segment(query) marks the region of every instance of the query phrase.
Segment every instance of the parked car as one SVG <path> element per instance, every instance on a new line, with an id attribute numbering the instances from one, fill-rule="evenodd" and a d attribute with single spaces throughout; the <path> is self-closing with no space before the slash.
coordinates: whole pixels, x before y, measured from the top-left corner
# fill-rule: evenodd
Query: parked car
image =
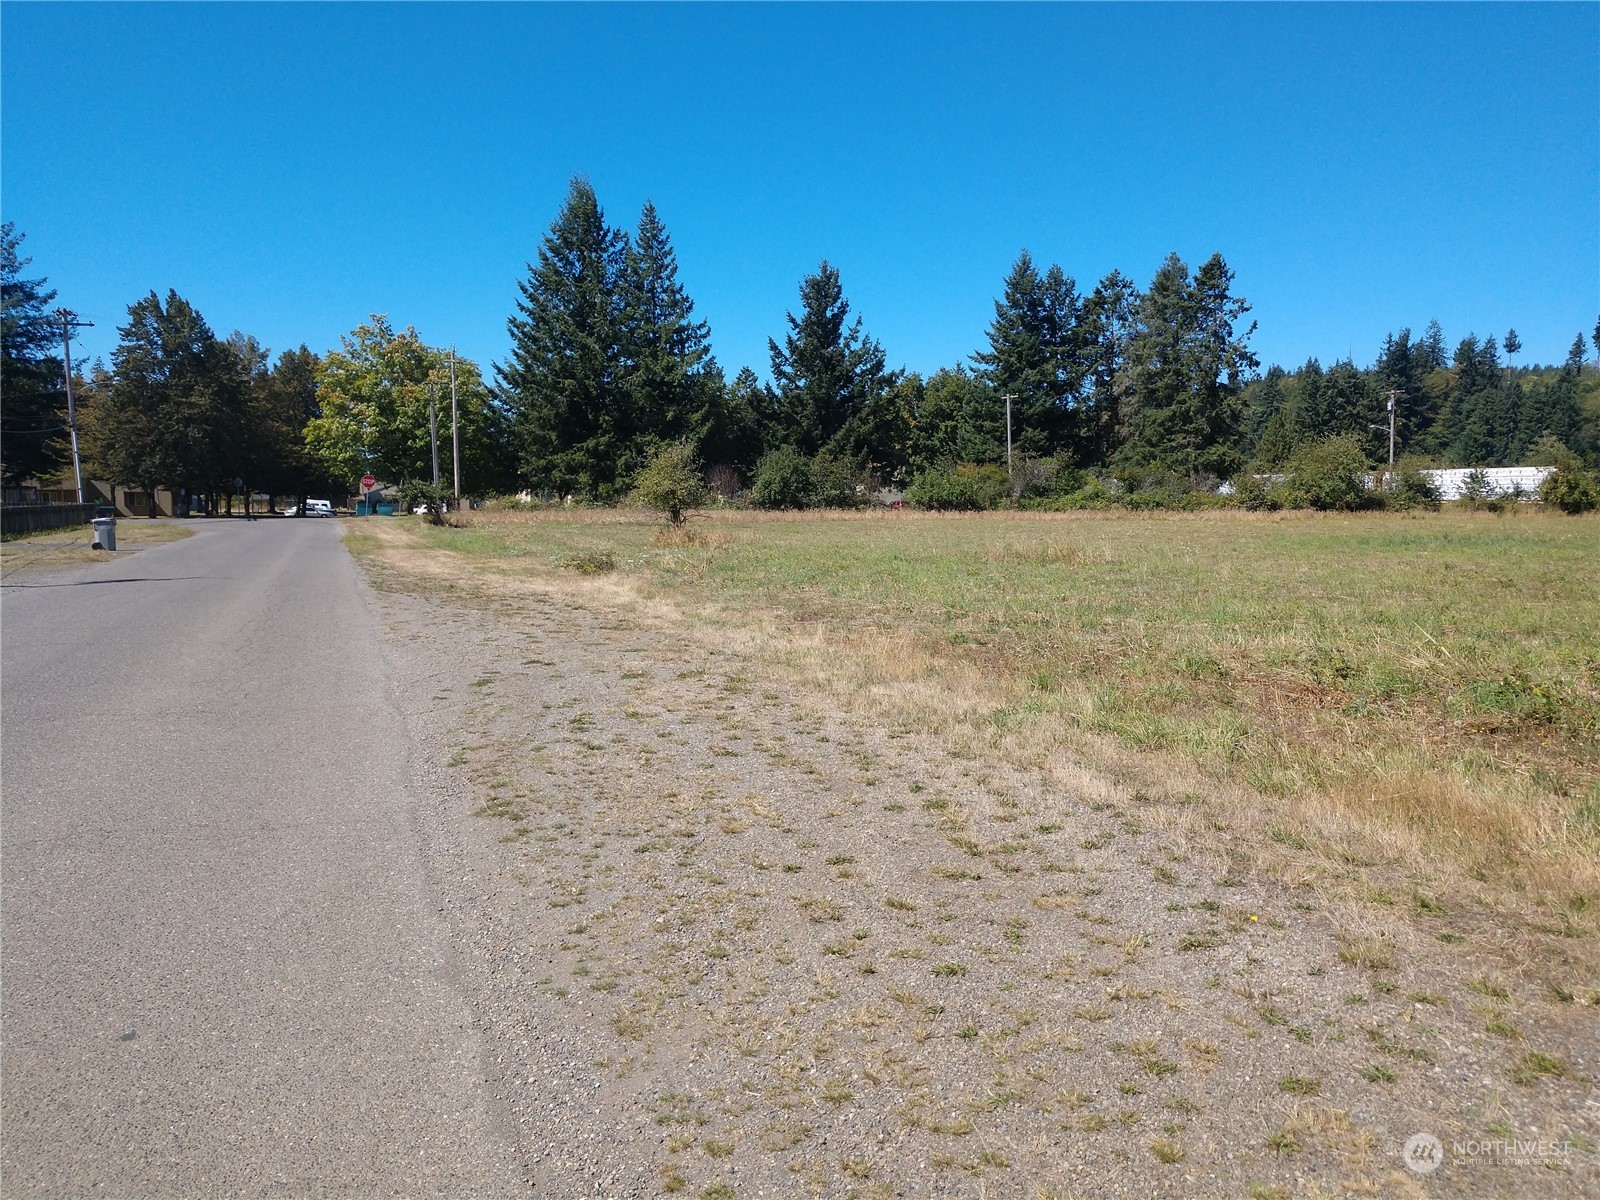
<path id="1" fill-rule="evenodd" d="M 413 515 L 426 515 L 429 511 L 427 504 L 418 504 L 412 510 Z M 449 512 L 449 503 L 447 502 L 440 505 L 440 512 L 445 513 Z"/>
<path id="2" fill-rule="evenodd" d="M 331 503 L 325 500 L 307 499 L 305 507 L 305 515 L 309 517 L 333 517 L 334 513 Z M 299 505 L 292 505 L 285 512 L 286 516 L 301 516 Z"/>

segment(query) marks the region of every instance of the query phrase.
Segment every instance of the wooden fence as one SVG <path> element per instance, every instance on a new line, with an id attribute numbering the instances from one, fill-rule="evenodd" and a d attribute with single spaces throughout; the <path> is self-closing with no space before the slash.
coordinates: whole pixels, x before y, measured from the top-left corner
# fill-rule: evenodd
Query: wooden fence
<path id="1" fill-rule="evenodd" d="M 0 510 L 0 531 L 7 537 L 28 533 L 87 525 L 95 515 L 96 504 L 55 504 L 16 506 L 6 506 Z"/>

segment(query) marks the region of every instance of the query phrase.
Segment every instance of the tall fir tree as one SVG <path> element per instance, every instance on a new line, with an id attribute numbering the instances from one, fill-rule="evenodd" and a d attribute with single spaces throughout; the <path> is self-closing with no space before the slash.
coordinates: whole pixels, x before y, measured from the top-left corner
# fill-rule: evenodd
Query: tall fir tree
<path id="1" fill-rule="evenodd" d="M 1408 453 L 1432 426 L 1437 417 L 1435 400 L 1423 386 L 1423 378 L 1430 368 L 1420 347 L 1412 342 L 1410 328 L 1403 328 L 1398 335 L 1388 334 L 1380 350 L 1375 369 L 1377 387 L 1384 398 L 1383 416 L 1387 421 L 1387 406 L 1392 392 L 1397 453 Z"/>
<path id="2" fill-rule="evenodd" d="M 922 385 L 920 399 L 913 418 L 910 463 L 919 470 L 942 463 L 1004 463 L 1005 433 L 1003 406 L 997 403 L 990 386 L 959 363 L 956 367 L 940 369 Z"/>
<path id="3" fill-rule="evenodd" d="M 823 260 L 816 273 L 804 277 L 800 285 L 801 315 L 787 314 L 788 331 L 783 345 L 768 339 L 776 403 L 769 450 L 787 444 L 810 456 L 821 451 L 840 456 L 872 455 L 877 448 L 870 444 L 870 430 L 861 418 L 895 381 L 885 369 L 885 354 L 878 342 L 862 333 L 861 317 L 847 325 L 850 307 L 843 294 L 838 270 Z"/>
<path id="4" fill-rule="evenodd" d="M 594 190 L 586 179 L 574 178 L 562 208 L 520 283 L 516 313 L 507 320 L 512 346 L 506 363 L 498 367 L 500 393 L 513 418 L 520 468 L 534 487 L 595 500 L 613 499 L 623 490 L 630 469 L 635 435 L 630 389 L 622 279 L 626 263 L 626 235 L 607 226 Z"/>
<path id="5" fill-rule="evenodd" d="M 1264 376 L 1246 387 L 1244 393 L 1244 414 L 1241 433 L 1241 453 L 1247 458 L 1258 457 L 1257 448 L 1268 426 L 1285 408 L 1289 399 L 1283 384 L 1288 374 L 1275 363 L 1267 371 Z"/>
<path id="6" fill-rule="evenodd" d="M 52 319 L 49 306 L 58 293 L 46 289 L 46 278 L 24 278 L 23 271 L 33 260 L 18 254 L 24 237 L 9 220 L 0 226 L 0 476 L 7 484 L 52 476 L 65 461 L 66 418 L 63 361 L 55 352 L 60 343 L 61 325 Z"/>
<path id="7" fill-rule="evenodd" d="M 1082 465 L 1103 465 L 1109 461 L 1117 445 L 1122 398 L 1126 390 L 1128 353 L 1137 325 L 1137 317 L 1141 294 L 1132 279 L 1115 269 L 1098 283 L 1083 305 L 1079 343 L 1087 373 L 1076 426 L 1078 455 Z"/>
<path id="8" fill-rule="evenodd" d="M 1523 393 L 1519 426 L 1519 457 L 1544 437 L 1553 437 L 1581 456 L 1587 449 L 1581 436 L 1582 416 L 1578 396 L 1578 387 L 1582 376 L 1585 347 L 1581 332 L 1575 340 L 1561 369 L 1553 380 L 1540 380 L 1531 384 Z"/>
<path id="9" fill-rule="evenodd" d="M 120 342 L 112 353 L 112 370 L 85 411 L 85 447 L 92 470 L 113 483 L 137 488 L 149 494 L 163 486 L 201 494 L 232 493 L 232 482 L 246 467 L 246 383 L 237 350 L 217 338 L 199 312 L 186 300 L 170 289 L 165 302 L 154 292 L 129 307 L 129 323 L 119 328 Z"/>
<path id="10" fill-rule="evenodd" d="M 652 203 L 645 203 L 635 237 L 625 248 L 620 285 L 622 335 L 631 426 L 638 443 L 632 450 L 641 461 L 663 444 L 688 439 L 703 451 L 718 415 L 723 383 L 710 349 L 708 324 L 693 319 L 694 304 L 677 280 L 678 266 L 670 238 Z"/>
<path id="11" fill-rule="evenodd" d="M 1069 451 L 1076 459 L 1083 456 L 1076 410 L 1086 371 L 1082 353 L 1080 321 L 1081 303 L 1074 280 L 1053 264 L 1041 275 L 1027 250 L 1023 250 L 1007 275 L 1001 297 L 994 302 L 995 316 L 988 329 L 989 350 L 973 354 L 973 362 L 999 404 L 1007 394 L 1012 395 L 1013 442 L 1018 451 L 1043 456 Z M 1085 441 L 1093 443 L 1094 428 Z"/>
<path id="12" fill-rule="evenodd" d="M 1140 329 L 1129 350 L 1130 397 L 1123 414 L 1126 438 L 1118 453 L 1119 462 L 1132 466 L 1159 466 L 1185 474 L 1231 475 L 1240 463 L 1237 442 L 1242 415 L 1241 393 L 1247 376 L 1258 364 L 1247 344 L 1255 323 L 1240 333 L 1236 327 L 1251 306 L 1231 291 L 1234 275 L 1220 254 L 1214 254 L 1192 277 L 1177 254 L 1170 254 L 1140 301 Z"/>

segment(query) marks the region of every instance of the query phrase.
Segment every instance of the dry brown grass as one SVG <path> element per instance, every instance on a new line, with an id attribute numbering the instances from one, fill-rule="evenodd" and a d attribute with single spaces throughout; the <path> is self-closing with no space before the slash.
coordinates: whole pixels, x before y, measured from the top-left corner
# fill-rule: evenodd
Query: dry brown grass
<path id="1" fill-rule="evenodd" d="M 418 531 L 402 523 L 374 523 L 372 547 L 395 567 L 459 587 L 564 592 L 631 606 L 698 640 L 751 653 L 835 706 L 876 721 L 932 733 L 960 758 L 999 758 L 1041 772 L 1050 789 L 1137 809 L 1140 820 L 1209 859 L 1220 877 L 1243 865 L 1343 898 L 1359 909 L 1386 887 L 1403 910 L 1413 888 L 1436 897 L 1436 929 L 1539 916 L 1559 932 L 1562 957 L 1594 964 L 1600 882 L 1600 790 L 1592 755 L 1600 666 L 1564 677 L 1558 612 L 1544 596 L 1516 594 L 1514 573 L 1564 539 L 1600 548 L 1595 522 L 1456 522 L 1446 539 L 1488 538 L 1472 549 L 1506 598 L 1488 618 L 1467 612 L 1483 598 L 1438 596 L 1438 585 L 1397 575 L 1354 582 L 1317 556 L 1347 543 L 1393 559 L 1420 536 L 1416 522 L 1341 525 L 1293 516 L 1009 516 L 989 527 L 971 518 L 869 514 L 744 514 L 701 521 L 681 533 L 613 511 L 490 512 L 463 517 L 463 531 Z M 1259 593 L 1225 592 L 1231 615 L 1173 611 L 1191 601 L 1165 583 L 1165 573 L 1205 578 L 1233 538 L 1255 538 L 1278 574 Z M 564 554 L 604 545 L 617 555 L 617 572 L 584 580 L 551 568 Z M 1508 657 L 1471 622 L 1527 625 L 1522 659 Z M 1074 602 L 1092 618 L 1103 585 L 1121 607 L 1087 637 L 1062 614 Z M 1436 677 L 1482 706 L 1449 716 L 1414 681 Z M 1306 596 L 1330 587 L 1327 629 L 1304 625 Z M 1563 604 L 1600 612 L 1580 578 Z M 1556 715 L 1525 717 L 1513 708 L 1527 695 Z M 1498 678 L 1533 681 L 1496 702 Z M 988 580 L 1010 590 L 990 596 L 975 587 Z M 1587 635 L 1594 663 L 1600 661 L 1593 625 Z M 1275 595 L 1292 582 L 1301 596 Z"/>
<path id="2" fill-rule="evenodd" d="M 89 526 L 47 531 L 0 542 L 0 575 L 9 575 L 14 572 L 63 567 L 87 563 L 110 561 L 125 551 L 179 540 L 192 536 L 193 531 L 177 521 L 131 519 L 119 521 L 116 529 L 118 550 L 114 552 L 91 549 L 92 531 Z"/>

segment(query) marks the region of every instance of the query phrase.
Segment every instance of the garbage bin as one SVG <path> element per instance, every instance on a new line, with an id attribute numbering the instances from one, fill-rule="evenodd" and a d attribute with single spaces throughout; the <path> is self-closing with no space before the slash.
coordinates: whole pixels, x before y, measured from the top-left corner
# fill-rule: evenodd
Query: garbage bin
<path id="1" fill-rule="evenodd" d="M 109 551 L 116 551 L 116 520 L 112 518 L 94 518 L 91 523 L 93 530 L 93 547 Z"/>

